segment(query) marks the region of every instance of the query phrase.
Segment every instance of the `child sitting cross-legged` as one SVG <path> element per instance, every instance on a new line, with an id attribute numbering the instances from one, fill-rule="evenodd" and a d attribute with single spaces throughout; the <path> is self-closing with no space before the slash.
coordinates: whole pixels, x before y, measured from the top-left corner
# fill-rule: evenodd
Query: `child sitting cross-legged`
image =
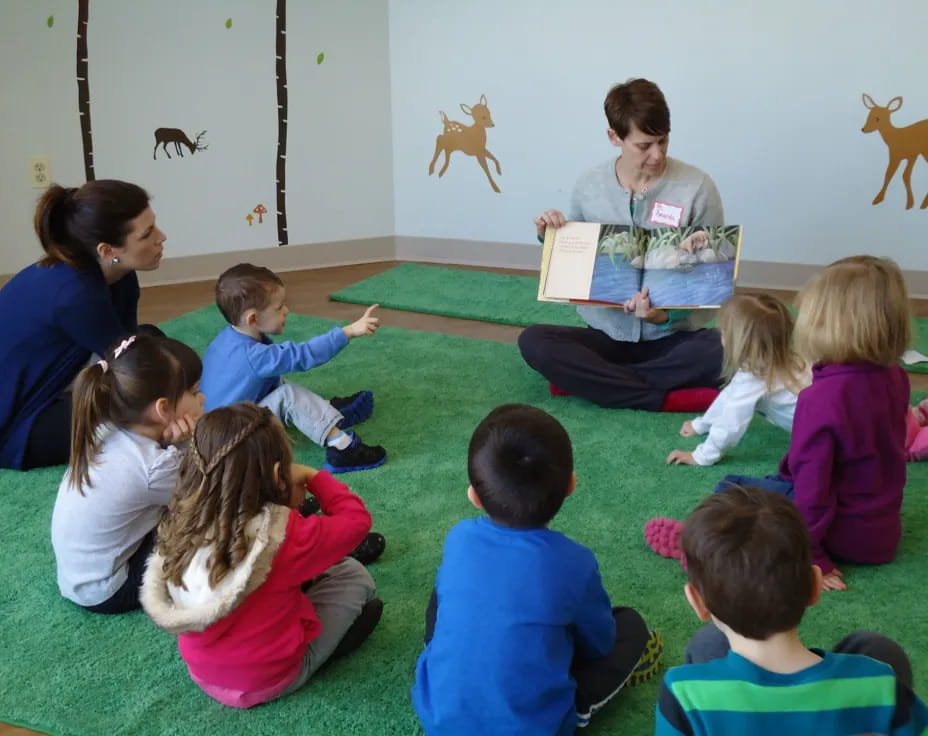
<path id="1" fill-rule="evenodd" d="M 268 409 L 244 402 L 209 412 L 198 421 L 166 516 L 159 526 L 157 546 L 146 567 L 141 597 L 144 608 L 158 626 L 178 636 L 178 648 L 193 680 L 209 695 L 225 705 L 246 708 L 284 696 L 303 686 L 328 660 L 348 654 L 364 642 L 381 619 L 383 604 L 375 595 L 374 580 L 359 561 L 345 556 L 369 533 L 372 518 L 359 497 L 328 473 L 292 463 L 290 443 L 281 423 Z M 318 499 L 323 513 L 304 516 L 298 511 L 308 492 Z"/>
<path id="2" fill-rule="evenodd" d="M 241 401 L 252 401 L 268 408 L 284 423 L 294 425 L 313 442 L 326 448 L 325 469 L 333 473 L 364 470 L 381 466 L 387 458 L 383 447 L 364 445 L 356 434 L 344 430 L 369 418 L 375 405 L 372 391 L 360 391 L 348 397 L 327 400 L 298 385 L 285 382 L 280 377 L 287 373 L 308 370 L 332 360 L 353 338 L 374 335 L 380 320 L 372 315 L 375 305 L 367 309 L 362 318 L 344 327 L 335 327 L 325 334 L 301 343 L 287 342 L 275 343 L 267 336 L 282 334 L 289 311 L 286 304 L 286 291 L 280 278 L 268 269 L 244 263 L 225 270 L 216 284 L 216 303 L 229 324 L 210 344 L 204 356 L 202 386 L 207 396 L 206 410 Z"/>
<path id="3" fill-rule="evenodd" d="M 539 409 L 524 405 L 502 405 L 490 413 L 474 431 L 468 452 L 469 500 L 487 516 L 460 522 L 449 532 L 426 619 L 426 647 L 418 661 L 412 701 L 428 736 L 484 734 L 572 734 L 627 683 L 645 680 L 658 669 L 662 652 L 661 641 L 633 608 L 613 608 L 601 581 L 596 559 L 592 551 L 547 527 L 575 486 L 571 441 L 558 421 Z"/>
<path id="4" fill-rule="evenodd" d="M 874 632 L 856 632 L 845 637 L 830 651 L 806 648 L 797 631 L 806 608 L 817 603 L 822 589 L 822 571 L 812 563 L 808 531 L 798 510 L 785 496 L 751 487 L 732 486 L 705 499 L 686 520 L 682 541 L 689 579 L 684 594 L 701 621 L 713 621 L 694 635 L 686 650 L 686 664 L 667 671 L 659 697 L 656 719 L 656 736 L 726 736 L 732 734 L 812 736 L 858 736 L 865 734 L 920 736 L 928 731 L 928 709 L 912 692 L 912 668 L 899 644 Z"/>
<path id="5" fill-rule="evenodd" d="M 755 412 L 785 430 L 791 431 L 799 392 L 810 382 L 811 377 L 805 363 L 792 348 L 793 319 L 785 305 L 774 297 L 766 294 L 757 295 L 737 294 L 728 299 L 719 310 L 718 323 L 723 350 L 723 372 L 727 383 L 705 414 L 684 423 L 680 431 L 681 436 L 708 435 L 693 451 L 675 450 L 667 458 L 668 463 L 708 466 L 717 463 L 726 451 L 737 444 L 747 431 Z"/>
<path id="6" fill-rule="evenodd" d="M 74 383 L 70 464 L 59 487 L 52 516 L 51 535 L 56 561 L 59 590 L 63 596 L 94 613 L 119 614 L 139 608 L 139 588 L 147 559 L 155 543 L 156 529 L 174 490 L 190 434 L 202 412 L 203 396 L 199 391 L 201 360 L 189 346 L 171 338 L 140 335 L 129 337 L 111 346 L 103 359 L 85 368 Z"/>

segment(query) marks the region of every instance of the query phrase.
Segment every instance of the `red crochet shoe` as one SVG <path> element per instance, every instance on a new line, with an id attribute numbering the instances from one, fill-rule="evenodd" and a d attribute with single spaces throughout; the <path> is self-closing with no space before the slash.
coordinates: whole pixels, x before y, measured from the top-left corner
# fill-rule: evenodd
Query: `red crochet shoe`
<path id="1" fill-rule="evenodd" d="M 652 550 L 658 554 L 665 557 L 682 560 L 683 555 L 680 543 L 680 539 L 683 529 L 683 522 L 661 517 L 649 520 L 645 525 L 644 530 L 645 541 Z"/>
<path id="2" fill-rule="evenodd" d="M 558 387 L 554 383 L 549 383 L 549 391 L 552 396 L 569 396 L 570 393 Z"/>
<path id="3" fill-rule="evenodd" d="M 719 393 L 719 389 L 704 387 L 672 390 L 666 394 L 661 408 L 661 412 L 701 413 L 707 410 Z"/>

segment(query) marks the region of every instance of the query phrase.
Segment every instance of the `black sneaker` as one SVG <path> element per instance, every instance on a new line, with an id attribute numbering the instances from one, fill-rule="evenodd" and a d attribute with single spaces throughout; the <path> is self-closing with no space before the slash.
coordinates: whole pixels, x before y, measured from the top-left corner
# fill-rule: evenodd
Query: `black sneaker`
<path id="1" fill-rule="evenodd" d="M 382 446 L 366 446 L 354 432 L 348 432 L 352 439 L 351 444 L 341 451 L 333 446 L 326 446 L 326 461 L 322 468 L 334 474 L 355 471 L 367 470 L 378 467 L 386 461 L 387 454 Z"/>
<path id="2" fill-rule="evenodd" d="M 315 514 L 321 510 L 321 505 L 317 498 L 313 496 L 309 496 L 299 508 L 299 512 L 304 518 Z"/>
<path id="3" fill-rule="evenodd" d="M 364 390 L 347 397 L 332 397 L 328 402 L 344 416 L 338 426 L 343 429 L 353 426 L 365 421 L 372 415 L 374 408 L 374 397 L 372 391 Z"/>
<path id="4" fill-rule="evenodd" d="M 343 637 L 330 656 L 327 662 L 340 658 L 352 652 L 358 648 L 367 640 L 378 624 L 382 616 L 384 604 L 380 598 L 373 598 L 364 605 L 360 613 Z"/>
<path id="5" fill-rule="evenodd" d="M 365 540 L 348 555 L 365 565 L 373 563 L 382 555 L 385 549 L 385 540 L 384 536 L 378 533 L 372 532 L 366 536 Z"/>

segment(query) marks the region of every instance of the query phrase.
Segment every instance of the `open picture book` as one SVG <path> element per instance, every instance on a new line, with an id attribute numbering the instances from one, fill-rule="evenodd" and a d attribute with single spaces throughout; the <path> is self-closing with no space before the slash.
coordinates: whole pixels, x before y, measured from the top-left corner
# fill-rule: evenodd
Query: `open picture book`
<path id="1" fill-rule="evenodd" d="M 620 306 L 646 286 L 652 306 L 660 308 L 717 308 L 734 293 L 741 248 L 742 227 L 738 225 L 669 227 L 650 230 L 627 226 L 572 221 L 559 228 L 546 228 L 538 295 L 542 301 Z"/>

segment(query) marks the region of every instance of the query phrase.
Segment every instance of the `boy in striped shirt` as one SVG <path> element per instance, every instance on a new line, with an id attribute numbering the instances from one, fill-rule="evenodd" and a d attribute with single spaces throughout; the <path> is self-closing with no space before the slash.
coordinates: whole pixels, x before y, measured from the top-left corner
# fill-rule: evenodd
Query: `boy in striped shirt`
<path id="1" fill-rule="evenodd" d="M 792 736 L 857 736 L 863 734 L 922 736 L 928 733 L 928 708 L 913 694 L 911 665 L 898 643 L 877 634 L 859 631 L 844 638 L 831 652 L 804 647 L 797 631 L 805 609 L 819 600 L 822 573 L 811 561 L 808 532 L 795 506 L 783 496 L 754 488 L 734 487 L 705 499 L 687 519 L 681 541 L 689 578 L 684 594 L 700 620 L 713 622 L 696 634 L 687 647 L 686 663 L 667 672 L 658 701 L 655 732 L 658 736 L 742 734 L 788 734 Z"/>

